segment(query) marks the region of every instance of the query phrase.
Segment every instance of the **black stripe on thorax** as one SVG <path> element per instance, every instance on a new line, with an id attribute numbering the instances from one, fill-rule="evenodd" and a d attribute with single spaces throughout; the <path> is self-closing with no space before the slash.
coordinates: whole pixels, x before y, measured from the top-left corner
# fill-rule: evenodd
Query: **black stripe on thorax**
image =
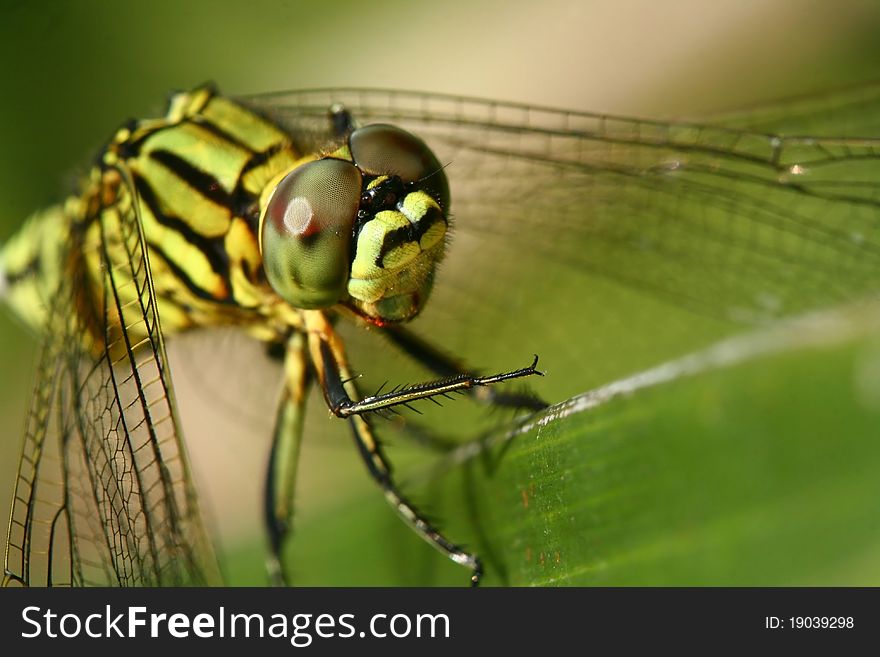
<path id="1" fill-rule="evenodd" d="M 157 222 L 166 227 L 178 233 L 188 242 L 200 250 L 205 256 L 214 272 L 223 278 L 227 285 L 227 289 L 231 290 L 231 284 L 229 279 L 230 265 L 225 248 L 225 237 L 208 238 L 196 232 L 185 220 L 178 217 L 166 214 L 162 209 L 158 198 L 154 190 L 145 179 L 139 176 L 135 176 L 135 186 L 142 202 L 149 207 Z M 218 299 L 209 292 L 200 287 L 167 257 L 163 255 L 170 267 L 188 289 L 200 298 L 217 301 Z M 232 302 L 230 298 L 219 300 Z M 160 250 L 151 245 L 154 250 Z"/>
<path id="2" fill-rule="evenodd" d="M 167 150 L 158 150 L 150 153 L 150 157 L 176 175 L 197 193 L 212 202 L 229 209 L 233 216 L 245 218 L 255 231 L 258 215 L 257 197 L 244 189 L 244 178 L 246 174 L 262 165 L 281 150 L 281 145 L 275 145 L 263 152 L 253 153 L 239 172 L 234 189 L 231 193 L 227 192 L 216 178 L 207 172 L 196 167 L 186 160 Z"/>
<path id="3" fill-rule="evenodd" d="M 235 135 L 225 130 L 201 114 L 196 114 L 188 119 L 187 121 L 211 133 L 221 140 L 225 141 L 239 149 L 250 152 L 254 152 L 253 148 L 243 142 Z M 208 104 L 214 99 L 212 98 Z M 205 108 L 208 108 L 206 103 Z"/>
<path id="4" fill-rule="evenodd" d="M 196 167 L 186 160 L 168 150 L 150 151 L 149 157 L 162 165 L 177 176 L 196 192 L 214 203 L 233 210 L 233 202 L 232 197 L 223 187 L 216 177 Z"/>
<path id="5" fill-rule="evenodd" d="M 248 192 L 244 187 L 244 180 L 247 174 L 263 165 L 288 145 L 285 144 L 276 144 L 261 152 L 255 152 L 242 168 L 233 195 L 235 206 L 236 215 L 245 219 L 254 234 L 256 234 L 259 221 L 259 197 Z"/>
<path id="6" fill-rule="evenodd" d="M 157 256 L 163 260 L 177 280 L 183 284 L 192 294 L 198 298 L 210 301 L 216 303 L 233 303 L 232 298 L 222 299 L 218 299 L 197 285 L 176 262 L 165 253 L 163 249 L 148 239 L 147 242 L 149 247 L 150 255 L 154 257 Z"/>

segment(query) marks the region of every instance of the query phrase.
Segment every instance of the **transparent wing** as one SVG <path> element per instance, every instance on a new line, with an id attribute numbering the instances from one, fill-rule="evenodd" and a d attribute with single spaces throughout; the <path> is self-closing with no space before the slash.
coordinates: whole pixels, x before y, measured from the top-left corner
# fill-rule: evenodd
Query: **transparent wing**
<path id="1" fill-rule="evenodd" d="M 880 84 L 748 111 L 720 119 L 725 125 L 654 122 L 436 95 L 393 92 L 336 90 L 266 95 L 247 100 L 285 125 L 306 148 L 327 141 L 327 107 L 341 101 L 360 123 L 392 122 L 418 133 L 435 150 L 450 179 L 454 233 L 430 303 L 411 327 L 476 366 L 497 369 L 525 362 L 536 352 L 548 374 L 540 391 L 553 400 L 693 349 L 742 327 L 834 304 L 872 298 L 880 287 L 880 141 L 874 139 L 880 114 Z"/>
<path id="2" fill-rule="evenodd" d="M 837 89 L 832 93 L 812 94 L 771 104 L 747 108 L 718 116 L 712 121 L 729 127 L 766 133 L 820 137 L 875 137 L 880 134 L 880 83 L 857 84 Z"/>
<path id="3" fill-rule="evenodd" d="M 177 419 L 134 190 L 124 179 L 114 200 L 97 212 L 100 265 L 93 274 L 101 284 L 96 304 L 85 299 L 90 288 L 82 247 L 77 241 L 66 255 L 67 273 L 51 305 L 49 325 L 38 372 L 38 381 L 29 415 L 13 505 L 6 554 L 6 583 L 29 585 L 173 585 L 217 583 L 220 574 L 196 502 Z"/>

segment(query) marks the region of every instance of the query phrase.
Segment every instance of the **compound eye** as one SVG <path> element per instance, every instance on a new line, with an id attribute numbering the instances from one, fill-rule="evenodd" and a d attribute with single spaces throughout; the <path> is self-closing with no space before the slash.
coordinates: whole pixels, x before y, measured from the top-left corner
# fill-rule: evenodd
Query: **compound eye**
<path id="1" fill-rule="evenodd" d="M 267 279 L 277 293 L 294 307 L 312 309 L 332 306 L 344 297 L 349 274 L 351 238 L 360 198 L 362 178 L 358 169 L 349 162 L 333 159 L 321 159 L 299 166 L 282 179 L 272 194 L 261 217 L 261 246 Z"/>
<path id="2" fill-rule="evenodd" d="M 406 131 L 388 124 L 372 124 L 354 131 L 350 137 L 350 150 L 355 163 L 361 171 L 370 175 L 381 176 L 386 175 L 397 176 L 407 183 L 418 183 L 419 187 L 429 193 L 444 209 L 449 207 L 449 192 L 447 179 L 439 162 L 433 152 L 421 139 Z"/>

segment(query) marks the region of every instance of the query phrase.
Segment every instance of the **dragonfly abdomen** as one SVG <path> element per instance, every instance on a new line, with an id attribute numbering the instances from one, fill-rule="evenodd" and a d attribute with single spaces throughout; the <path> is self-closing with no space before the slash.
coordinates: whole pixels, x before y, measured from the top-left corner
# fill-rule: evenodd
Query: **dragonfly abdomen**
<path id="1" fill-rule="evenodd" d="M 36 213 L 29 218 L 22 229 L 0 248 L 0 297 L 22 321 L 37 331 L 41 331 L 45 324 L 50 301 L 58 287 L 63 268 L 64 245 L 68 243 L 70 222 L 63 205 L 55 205 Z"/>

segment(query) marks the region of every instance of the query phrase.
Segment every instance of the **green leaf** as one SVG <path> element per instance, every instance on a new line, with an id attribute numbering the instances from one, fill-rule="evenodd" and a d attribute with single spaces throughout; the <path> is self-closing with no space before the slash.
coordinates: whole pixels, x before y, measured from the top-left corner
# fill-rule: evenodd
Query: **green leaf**
<path id="1" fill-rule="evenodd" d="M 511 430 L 499 430 L 455 450 L 430 469 L 407 473 L 405 486 L 458 540 L 464 539 L 485 558 L 488 585 L 873 585 L 880 583 L 880 524 L 877 520 L 880 406 L 880 316 L 876 312 L 847 310 L 807 318 L 731 340 L 569 400 Z M 301 523 L 292 556 L 298 584 L 385 585 L 467 584 L 467 571 L 446 561 L 405 528 L 377 491 L 365 484 L 344 501 Z M 262 562 L 254 552 L 235 561 L 258 573 Z"/>

